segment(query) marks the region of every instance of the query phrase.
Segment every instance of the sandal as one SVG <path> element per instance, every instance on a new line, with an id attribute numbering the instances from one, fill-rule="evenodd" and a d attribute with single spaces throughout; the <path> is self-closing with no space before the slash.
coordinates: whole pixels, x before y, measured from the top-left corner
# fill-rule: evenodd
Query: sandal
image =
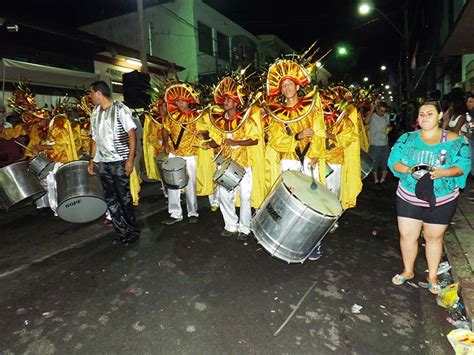
<path id="1" fill-rule="evenodd" d="M 428 286 L 429 291 L 433 294 L 437 295 L 441 292 L 441 288 L 440 284 L 437 284 L 429 283 Z"/>
<path id="2" fill-rule="evenodd" d="M 403 284 L 408 280 L 410 280 L 414 278 L 412 277 L 408 279 L 405 277 L 398 274 L 397 274 L 392 278 L 392 282 L 393 284 L 398 286 Z"/>

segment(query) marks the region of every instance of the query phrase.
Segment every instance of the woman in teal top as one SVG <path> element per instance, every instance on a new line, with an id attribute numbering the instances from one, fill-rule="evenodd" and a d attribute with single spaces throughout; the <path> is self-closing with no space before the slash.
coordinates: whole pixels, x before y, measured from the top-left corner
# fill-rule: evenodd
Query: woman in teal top
<path id="1" fill-rule="evenodd" d="M 397 218 L 400 235 L 400 244 L 404 268 L 403 272 L 394 276 L 392 280 L 394 284 L 399 285 L 414 277 L 414 265 L 418 251 L 418 239 L 423 228 L 426 244 L 425 251 L 429 270 L 428 279 L 430 291 L 435 294 L 440 293 L 440 288 L 437 278 L 437 271 L 442 254 L 444 234 L 456 209 L 459 189 L 464 188 L 470 169 L 470 161 L 469 148 L 462 138 L 453 132 L 443 131 L 439 126 L 443 114 L 438 101 L 426 101 L 419 107 L 419 119 L 420 130 L 402 135 L 394 146 L 390 155 L 388 164 L 394 175 L 400 179 L 396 198 Z"/>

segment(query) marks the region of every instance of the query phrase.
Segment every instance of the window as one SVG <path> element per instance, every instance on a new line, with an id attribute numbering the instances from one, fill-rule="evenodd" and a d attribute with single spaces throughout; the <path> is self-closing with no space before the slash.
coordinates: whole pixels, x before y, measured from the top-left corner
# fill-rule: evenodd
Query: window
<path id="1" fill-rule="evenodd" d="M 198 23 L 198 33 L 199 51 L 201 52 L 212 56 L 214 54 L 213 51 L 212 30 L 209 26 L 206 25 L 199 22 Z"/>
<path id="2" fill-rule="evenodd" d="M 217 50 L 218 58 L 224 60 L 228 61 L 230 59 L 229 50 L 229 38 L 225 35 L 219 32 L 217 32 Z"/>

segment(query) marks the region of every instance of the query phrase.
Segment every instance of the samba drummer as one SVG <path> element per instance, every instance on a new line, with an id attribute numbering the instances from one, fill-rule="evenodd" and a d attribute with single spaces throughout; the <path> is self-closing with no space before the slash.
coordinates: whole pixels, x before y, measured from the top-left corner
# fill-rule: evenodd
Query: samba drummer
<path id="1" fill-rule="evenodd" d="M 199 104 L 198 94 L 191 85 L 184 83 L 171 84 L 166 90 L 165 95 L 165 101 L 167 105 L 167 116 L 164 122 L 163 129 L 163 141 L 165 153 L 169 153 L 169 157 L 179 157 L 186 161 L 185 167 L 188 175 L 188 184 L 184 187 L 185 193 L 188 219 L 189 223 L 198 223 L 198 208 L 196 179 L 197 171 L 197 147 L 199 144 L 199 139 L 196 127 L 196 121 L 200 119 L 202 112 L 197 107 Z M 172 225 L 183 220 L 183 213 L 180 201 L 180 189 L 168 189 L 168 211 L 171 218 L 161 222 L 166 225 Z"/>
<path id="2" fill-rule="evenodd" d="M 213 149 L 219 147 L 223 162 L 223 168 L 228 163 L 232 162 L 243 175 L 236 185 L 230 187 L 218 186 L 219 205 L 225 222 L 224 230 L 220 234 L 224 237 L 235 237 L 239 240 L 247 240 L 250 235 L 251 207 L 259 208 L 264 196 L 264 169 L 263 165 L 264 157 L 264 141 L 259 108 L 250 104 L 248 95 L 243 92 L 244 88 L 249 88 L 244 84 L 243 72 L 239 75 L 235 72 L 233 77 L 227 76 L 222 79 L 217 86 L 214 93 L 214 101 L 216 105 L 212 106 L 210 110 L 210 119 L 209 136 L 211 141 L 202 143 L 205 149 Z M 236 193 L 239 193 L 240 201 L 240 216 L 236 215 Z"/>
<path id="3" fill-rule="evenodd" d="M 353 103 L 352 95 L 346 87 L 339 86 L 328 89 L 321 93 L 323 105 L 324 119 L 326 127 L 326 148 L 323 155 L 319 157 L 318 164 L 322 165 L 327 164 L 330 169 L 330 173 L 318 169 L 319 174 L 318 180 L 325 184 L 339 199 L 344 210 L 350 208 L 355 207 L 358 194 L 362 191 L 362 186 L 360 156 L 360 144 L 358 128 L 358 115 L 357 110 Z M 337 228 L 337 221 L 335 225 Z"/>
<path id="4" fill-rule="evenodd" d="M 292 59 L 279 59 L 269 67 L 266 82 L 266 99 L 263 105 L 267 113 L 271 118 L 268 134 L 269 138 L 268 144 L 274 150 L 279 153 L 281 172 L 288 170 L 300 171 L 315 178 L 314 170 L 318 157 L 324 155 L 326 133 L 318 90 L 311 85 L 311 72 L 315 67 L 314 63 L 309 63 L 303 56 Z M 314 254 L 310 256 L 310 260 L 316 260 L 320 258 L 319 246 Z"/>

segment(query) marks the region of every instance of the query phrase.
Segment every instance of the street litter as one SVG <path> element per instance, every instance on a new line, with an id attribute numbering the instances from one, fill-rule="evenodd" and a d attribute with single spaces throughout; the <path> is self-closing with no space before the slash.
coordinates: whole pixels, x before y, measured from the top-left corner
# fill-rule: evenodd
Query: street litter
<path id="1" fill-rule="evenodd" d="M 439 306 L 446 308 L 453 308 L 459 300 L 458 291 L 458 283 L 455 283 L 441 289 L 441 292 L 437 295 L 436 299 Z"/>
<path id="2" fill-rule="evenodd" d="M 428 283 L 419 281 L 418 284 L 419 286 L 423 288 L 428 289 L 429 285 Z"/>
<path id="3" fill-rule="evenodd" d="M 420 287 L 416 284 L 410 281 L 406 281 L 406 283 L 412 287 L 417 288 L 418 288 Z"/>
<path id="4" fill-rule="evenodd" d="M 438 268 L 437 275 L 440 275 L 445 273 L 449 271 L 452 267 L 449 263 L 448 261 L 445 261 L 440 263 Z M 427 269 L 424 271 L 427 273 L 430 271 Z"/>
<path id="5" fill-rule="evenodd" d="M 462 329 L 455 329 L 448 334 L 447 337 L 454 350 L 456 355 L 470 355 L 474 354 L 474 333 L 468 330 Z"/>
<path id="6" fill-rule="evenodd" d="M 359 311 L 364 307 L 357 304 L 355 304 L 351 307 L 351 311 L 353 314 L 357 314 L 361 312 Z"/>

